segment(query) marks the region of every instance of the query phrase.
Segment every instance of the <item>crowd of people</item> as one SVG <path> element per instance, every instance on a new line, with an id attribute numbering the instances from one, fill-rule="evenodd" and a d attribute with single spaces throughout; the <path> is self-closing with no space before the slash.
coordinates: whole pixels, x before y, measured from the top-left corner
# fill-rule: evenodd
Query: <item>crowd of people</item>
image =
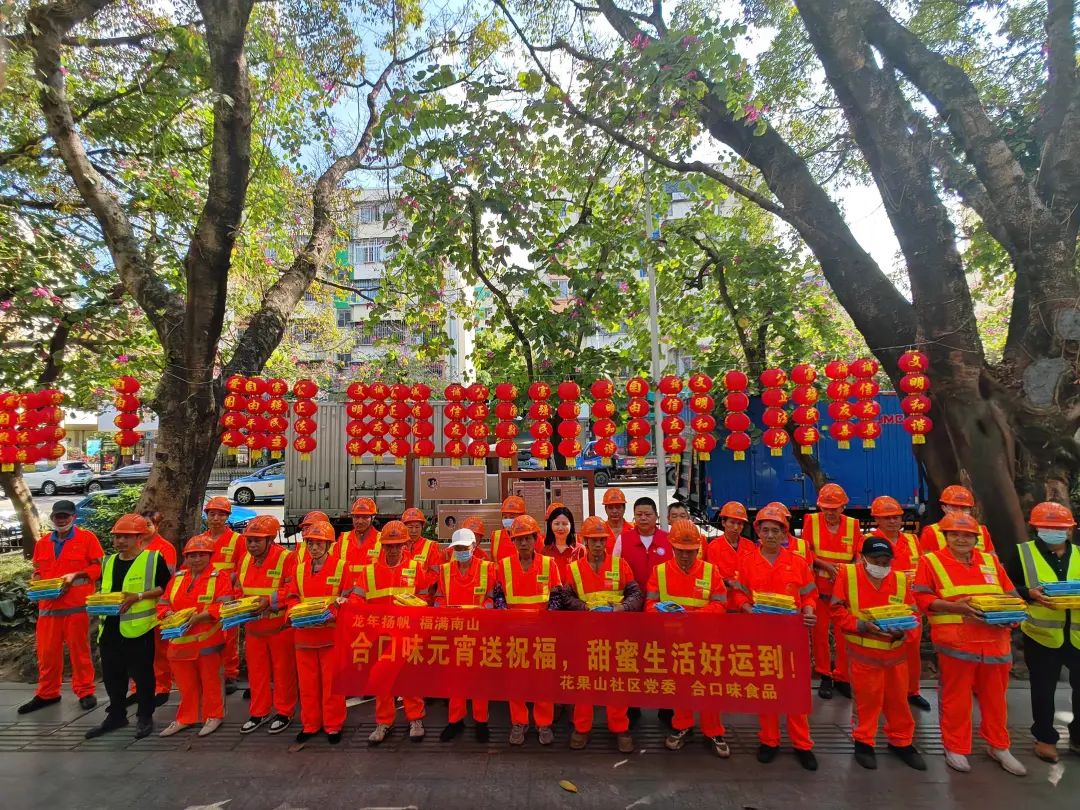
<path id="1" fill-rule="evenodd" d="M 916 712 L 932 708 L 920 692 L 922 625 L 927 623 L 938 663 L 938 718 L 948 766 L 963 773 L 971 769 L 973 699 L 979 700 L 980 735 L 990 757 L 1011 774 L 1024 775 L 1027 769 L 1012 753 L 1005 705 L 1011 662 L 1011 627 L 986 623 L 978 596 L 1021 596 L 1030 606 L 1021 627 L 1031 682 L 1034 752 L 1043 761 L 1058 761 L 1053 695 L 1063 665 L 1069 669 L 1073 711 L 1068 749 L 1080 754 L 1080 625 L 1073 611 L 1056 609 L 1043 587 L 1048 583 L 1080 580 L 1080 558 L 1070 539 L 1076 523 L 1066 506 L 1040 503 L 1030 513 L 1031 536 L 1003 566 L 989 533 L 975 518 L 975 499 L 965 487 L 949 486 L 941 495 L 944 518 L 916 535 L 903 531 L 903 509 L 895 499 L 881 495 L 870 506 L 874 529 L 865 535 L 858 521 L 844 513 L 848 498 L 840 486 L 829 483 L 818 492 L 818 511 L 806 514 L 798 536 L 785 505 L 772 502 L 750 517 L 744 505 L 729 501 L 720 511 L 722 535 L 706 538 L 679 503 L 669 507 L 669 529 L 660 528 L 655 501 L 636 499 L 630 515 L 621 489 L 608 489 L 602 499 L 606 518 L 588 517 L 579 527 L 567 507 L 552 503 L 542 527 L 516 495 L 501 503 L 502 524 L 489 534 L 480 518 L 467 518 L 446 549 L 423 535 L 427 517 L 414 507 L 376 529 L 376 503 L 361 497 L 351 507 L 352 529 L 337 536 L 326 514 L 310 512 L 299 525 L 303 541 L 294 552 L 280 545 L 281 523 L 270 515 L 257 516 L 240 535 L 228 527 L 230 502 L 215 496 L 206 505 L 207 531 L 185 542 L 181 567 L 171 544 L 158 535 L 159 514 L 124 515 L 111 530 L 115 553 L 106 556 L 94 534 L 74 525 L 74 504 L 59 500 L 52 509 L 53 530 L 37 541 L 33 559 L 35 579 L 63 578 L 62 595 L 41 603 L 37 634 L 39 677 L 36 695 L 18 711 L 30 712 L 59 701 L 64 647 L 71 658 L 72 688 L 84 710 L 96 705 L 86 600 L 94 592 L 123 595 L 119 615 L 104 617 L 97 630 L 109 707 L 103 722 L 86 733 L 92 738 L 128 725 L 127 706 L 136 704 L 136 738 L 154 733 L 153 710 L 167 702 L 174 681 L 181 697 L 176 717 L 159 735 L 168 737 L 195 725 L 204 737 L 222 726 L 225 694 L 235 690 L 239 669 L 239 630 L 222 628 L 222 606 L 241 597 L 257 599 L 257 618 L 244 626 L 250 716 L 238 731 L 282 733 L 299 718 L 298 743 L 325 732 L 330 745 L 341 742 L 347 699 L 333 690 L 336 609 L 350 600 L 379 606 L 409 595 L 430 606 L 502 609 L 752 613 L 757 593 L 791 597 L 811 635 L 818 697 L 852 699 L 854 757 L 863 768 L 876 768 L 875 744 L 881 719 L 889 751 L 915 770 L 927 765 L 913 743 Z M 731 755 L 720 713 L 659 710 L 659 721 L 670 729 L 664 745 L 672 751 L 684 748 L 696 724 L 718 758 Z M 634 750 L 633 729 L 642 718 L 641 710 L 613 700 L 604 713 L 620 753 Z M 784 717 L 796 758 L 805 769 L 817 770 L 807 714 Z M 293 628 L 288 608 L 319 597 L 332 601 L 329 621 Z M 370 746 L 393 734 L 397 696 L 377 694 Z M 759 762 L 771 763 L 780 751 L 780 716 L 759 715 Z M 874 621 L 874 609 L 906 604 L 921 620 L 914 629 L 891 629 Z M 555 704 L 532 702 L 531 721 L 541 746 L 554 743 Z M 594 706 L 577 704 L 572 711 L 571 749 L 585 748 L 594 722 Z M 530 728 L 530 704 L 511 701 L 509 745 L 523 745 Z M 452 698 L 440 741 L 449 742 L 464 732 L 469 701 Z M 412 741 L 426 736 L 424 697 L 401 697 Z M 471 700 L 476 739 L 490 741 L 487 700 Z M 164 641 L 159 623 L 188 608 L 193 614 L 180 635 Z"/>

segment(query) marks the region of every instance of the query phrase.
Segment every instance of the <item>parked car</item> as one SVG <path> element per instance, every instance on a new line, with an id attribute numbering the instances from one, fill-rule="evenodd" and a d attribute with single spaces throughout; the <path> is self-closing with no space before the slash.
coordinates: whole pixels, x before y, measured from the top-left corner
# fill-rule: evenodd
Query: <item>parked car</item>
<path id="1" fill-rule="evenodd" d="M 117 488 L 121 485 L 145 484 L 149 480 L 152 464 L 134 464 L 114 470 L 97 474 L 87 483 L 86 488 L 87 493 Z"/>
<path id="2" fill-rule="evenodd" d="M 48 496 L 64 491 L 83 492 L 94 475 L 93 470 L 86 462 L 62 460 L 56 463 L 50 462 L 39 464 L 30 472 L 24 471 L 22 475 L 24 481 L 32 493 L 38 493 Z"/>
<path id="3" fill-rule="evenodd" d="M 104 501 L 121 493 L 118 489 L 107 489 L 93 492 L 76 503 L 76 524 L 80 525 L 86 522 L 93 511 L 101 506 Z M 230 513 L 227 522 L 230 527 L 237 531 L 241 531 L 246 527 L 247 523 L 257 515 L 257 511 L 243 507 L 236 507 Z"/>
<path id="4" fill-rule="evenodd" d="M 227 488 L 227 495 L 235 504 L 250 504 L 260 500 L 279 499 L 284 499 L 285 483 L 285 465 L 283 461 L 271 465 L 255 473 L 234 480 Z"/>

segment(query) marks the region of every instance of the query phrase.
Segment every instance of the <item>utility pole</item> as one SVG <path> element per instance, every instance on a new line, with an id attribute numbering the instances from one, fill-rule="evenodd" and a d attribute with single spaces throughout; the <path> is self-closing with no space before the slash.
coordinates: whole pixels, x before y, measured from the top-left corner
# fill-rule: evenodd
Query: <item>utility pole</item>
<path id="1" fill-rule="evenodd" d="M 649 290 L 649 305 L 653 407 L 654 424 L 653 441 L 656 458 L 656 468 L 658 492 L 658 518 L 661 528 L 667 524 L 667 490 L 665 457 L 663 449 L 661 398 L 656 388 L 661 374 L 661 363 L 658 312 L 658 299 L 655 266 L 648 261 L 648 255 L 643 255 L 642 260 L 646 267 Z M 660 227 L 658 221 L 654 221 L 648 179 L 648 159 L 643 157 L 644 217 L 645 232 L 647 239 L 660 239 Z"/>

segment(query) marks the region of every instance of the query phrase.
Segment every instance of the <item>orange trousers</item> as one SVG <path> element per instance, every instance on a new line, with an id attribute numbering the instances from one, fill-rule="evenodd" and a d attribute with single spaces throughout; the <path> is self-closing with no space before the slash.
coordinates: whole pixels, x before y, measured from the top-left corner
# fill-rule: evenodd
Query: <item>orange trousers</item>
<path id="1" fill-rule="evenodd" d="M 906 642 L 904 646 L 908 670 L 907 696 L 919 695 L 921 687 L 921 671 L 922 667 L 921 650 L 922 624 L 914 630 L 914 636 Z"/>
<path id="2" fill-rule="evenodd" d="M 979 734 L 992 748 L 1007 749 L 1010 745 L 1010 736 L 1007 729 L 1007 704 L 1006 699 L 1010 669 L 1010 664 L 990 664 L 958 659 L 938 651 L 939 687 L 939 719 L 943 744 L 946 750 L 964 755 L 971 753 L 973 696 L 977 693 L 981 718 Z"/>
<path id="3" fill-rule="evenodd" d="M 852 737 L 855 741 L 874 746 L 876 740 L 878 723 L 881 715 L 885 716 L 884 733 L 889 744 L 900 747 L 911 746 L 915 729 L 915 724 L 907 698 L 908 681 L 906 660 L 902 660 L 898 663 L 871 663 L 851 654 L 849 660 L 853 697 Z"/>
<path id="4" fill-rule="evenodd" d="M 375 711 L 376 723 L 384 725 L 394 725 L 396 711 L 395 697 L 376 696 L 375 701 Z M 403 703 L 406 718 L 409 722 L 423 719 L 425 715 L 425 704 L 423 698 L 413 698 L 405 697 Z"/>
<path id="5" fill-rule="evenodd" d="M 213 718 L 224 719 L 224 694 L 222 653 L 218 651 L 192 658 L 178 659 L 173 657 L 170 661 L 171 669 L 180 693 L 180 701 L 176 717 L 177 722 L 190 725 Z"/>
<path id="6" fill-rule="evenodd" d="M 237 680 L 239 677 L 240 666 L 239 645 L 240 628 L 232 628 L 225 631 L 226 642 L 225 643 L 224 662 L 225 678 L 228 680 Z"/>
<path id="7" fill-rule="evenodd" d="M 95 672 L 90 652 L 89 631 L 89 617 L 84 608 L 72 608 L 73 613 L 64 613 L 64 609 L 57 611 L 64 615 L 40 615 L 36 627 L 36 649 L 39 674 L 36 695 L 43 699 L 60 698 L 64 663 L 64 648 L 66 644 L 71 663 L 72 677 L 72 690 L 78 698 L 95 694 Z"/>
<path id="8" fill-rule="evenodd" d="M 554 703 L 533 702 L 533 719 L 537 727 L 550 726 L 554 721 Z M 528 726 L 529 720 L 528 703 L 511 701 L 509 705 L 512 724 Z"/>
<path id="9" fill-rule="evenodd" d="M 467 700 L 463 698 L 452 698 L 449 702 L 449 722 L 458 722 L 465 719 L 467 712 Z M 472 706 L 473 719 L 479 723 L 484 723 L 488 722 L 489 714 L 489 704 L 487 700 L 482 700 L 472 699 Z"/>
<path id="10" fill-rule="evenodd" d="M 847 654 L 840 630 L 830 619 L 831 595 L 826 598 L 819 597 L 816 611 L 817 621 L 812 630 L 812 639 L 814 670 L 817 674 L 830 676 L 836 681 L 849 682 L 847 659 Z M 832 666 L 832 657 L 829 641 L 830 629 L 835 643 L 835 666 Z"/>
<path id="11" fill-rule="evenodd" d="M 334 694 L 332 686 L 333 682 L 335 657 L 333 647 L 295 648 L 296 655 L 301 719 L 303 732 L 311 734 L 318 733 L 321 729 L 329 733 L 340 732 L 346 719 L 345 696 Z"/>
<path id="12" fill-rule="evenodd" d="M 628 706 L 614 706 L 608 705 L 606 709 L 608 730 L 616 734 L 626 734 L 629 730 Z M 587 734 L 592 730 L 594 718 L 594 706 L 590 704 L 579 704 L 574 704 L 573 713 L 573 723 L 575 731 L 581 734 Z"/>
<path id="13" fill-rule="evenodd" d="M 168 641 L 161 639 L 161 631 L 158 627 L 155 631 L 155 651 L 154 660 L 155 694 L 167 694 L 172 690 L 173 678 L 168 656 Z"/>
<path id="14" fill-rule="evenodd" d="M 295 711 L 298 692 L 296 654 L 293 631 L 289 626 L 277 632 L 266 635 L 256 635 L 248 631 L 245 641 L 245 656 L 251 693 L 249 712 L 252 717 L 268 716 L 272 705 L 276 714 L 292 717 Z"/>
<path id="15" fill-rule="evenodd" d="M 808 719 L 808 715 L 786 715 L 788 735 L 795 749 L 804 750 L 809 750 L 813 748 Z M 780 715 L 759 715 L 759 740 L 762 744 L 774 747 L 780 747 Z"/>
<path id="16" fill-rule="evenodd" d="M 699 719 L 702 733 L 709 737 L 723 736 L 726 731 L 720 714 L 715 712 L 699 712 Z M 675 710 L 672 720 L 672 726 L 676 731 L 692 728 L 694 724 L 694 712 L 687 710 Z"/>

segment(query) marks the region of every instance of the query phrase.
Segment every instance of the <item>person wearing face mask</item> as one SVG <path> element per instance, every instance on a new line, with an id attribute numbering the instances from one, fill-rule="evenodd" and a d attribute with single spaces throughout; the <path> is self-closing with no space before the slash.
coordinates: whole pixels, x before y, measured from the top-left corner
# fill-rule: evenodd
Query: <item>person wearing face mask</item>
<path id="1" fill-rule="evenodd" d="M 515 548 L 510 535 L 510 528 L 517 517 L 527 514 L 524 500 L 520 497 L 512 495 L 505 498 L 501 505 L 501 528 L 492 533 L 491 540 L 491 559 L 496 562 L 516 554 Z M 538 550 L 542 547 L 542 538 Z"/>
<path id="2" fill-rule="evenodd" d="M 884 538 L 872 536 L 863 541 L 860 561 L 845 567 L 835 586 L 831 602 L 832 616 L 843 635 L 842 643 L 847 645 L 853 695 L 853 724 L 854 755 L 858 764 L 867 769 L 877 769 L 874 747 L 879 719 L 884 713 L 888 748 L 910 767 L 926 771 L 926 763 L 912 743 L 916 726 L 907 699 L 907 665 L 904 638 L 913 631 L 884 630 L 869 619 L 868 609 L 895 605 L 913 605 L 912 584 L 904 570 L 894 569 L 894 547 Z"/>
<path id="3" fill-rule="evenodd" d="M 431 583 L 431 576 L 422 559 L 409 556 L 409 531 L 401 521 L 394 520 L 386 523 L 381 532 L 381 556 L 376 562 L 362 567 L 354 582 L 351 594 L 366 603 L 373 605 L 394 605 L 396 596 L 425 595 Z M 369 745 L 378 746 L 392 732 L 396 709 L 394 695 L 377 695 L 375 699 L 376 726 L 368 738 Z M 420 697 L 403 697 L 405 717 L 409 722 L 409 737 L 414 743 L 422 740 L 426 733 L 423 722 L 425 711 L 424 699 Z"/>
<path id="4" fill-rule="evenodd" d="M 1021 623 L 1025 659 L 1029 672 L 1034 750 L 1039 758 L 1052 763 L 1058 762 L 1057 745 L 1060 735 L 1054 726 L 1055 712 L 1055 691 L 1063 666 L 1068 668 L 1073 718 L 1068 727 L 1070 751 L 1080 754 L 1080 610 L 1057 609 L 1048 597 L 1044 585 L 1049 582 L 1080 581 L 1080 554 L 1071 541 L 1076 522 L 1068 508 L 1054 501 L 1037 504 L 1031 511 L 1029 523 L 1034 530 L 1034 539 L 1019 545 L 1017 558 L 1006 568 L 1021 597 L 1029 602 L 1028 619 Z"/>
<path id="5" fill-rule="evenodd" d="M 81 708 L 88 711 L 97 705 L 95 694 L 95 675 L 89 640 L 89 616 L 86 611 L 86 601 L 100 578 L 104 552 L 97 537 L 90 531 L 75 526 L 75 504 L 69 500 L 60 500 L 53 505 L 50 517 L 54 529 L 36 542 L 33 553 L 31 581 L 58 578 L 64 580 L 58 598 L 38 601 L 39 614 L 35 632 L 38 673 L 37 689 L 31 700 L 18 707 L 18 714 L 26 714 L 59 702 L 64 664 L 64 648 L 66 644 L 71 663 L 72 687 Z"/>
<path id="6" fill-rule="evenodd" d="M 812 638 L 814 669 L 820 676 L 818 694 L 823 699 L 832 699 L 834 689 L 848 699 L 852 695 L 848 677 L 845 645 L 839 642 L 839 633 L 830 620 L 830 601 L 834 584 L 844 565 L 854 562 L 857 550 L 863 541 L 858 521 L 842 512 L 849 498 L 841 486 L 828 482 L 818 492 L 817 502 L 820 512 L 805 514 L 801 536 L 809 543 L 812 553 L 819 603 L 817 612 L 820 620 L 814 627 Z M 832 631 L 835 653 L 835 663 L 830 652 L 830 631 Z"/>
<path id="7" fill-rule="evenodd" d="M 669 538 L 673 557 L 654 567 L 645 594 L 645 609 L 649 612 L 660 612 L 660 606 L 675 604 L 683 612 L 725 613 L 727 604 L 727 588 L 717 566 L 703 560 L 700 551 L 700 535 L 696 526 L 688 520 L 677 520 L 672 523 Z M 720 712 L 699 712 L 699 720 L 702 732 L 708 737 L 714 753 L 721 758 L 730 758 L 730 748 L 724 737 L 725 729 Z M 692 711 L 680 709 L 671 714 L 671 732 L 665 740 L 665 747 L 672 751 L 682 749 L 693 730 L 694 715 Z"/>
<path id="8" fill-rule="evenodd" d="M 944 550 L 928 552 L 920 560 L 913 591 L 920 610 L 928 615 L 932 638 L 938 661 L 940 687 L 939 696 L 940 728 L 947 766 L 959 772 L 971 771 L 967 756 L 971 750 L 973 696 L 977 694 L 981 718 L 979 733 L 988 745 L 987 753 L 1008 772 L 1022 777 L 1027 770 L 1010 752 L 1006 699 L 1012 658 L 1010 627 L 987 624 L 983 611 L 971 602 L 973 596 L 1017 595 L 1011 580 L 994 554 L 978 550 L 979 524 L 974 518 L 961 512 L 945 514 L 940 524 L 948 545 Z"/>
<path id="9" fill-rule="evenodd" d="M 752 614 L 755 593 L 784 594 L 790 596 L 800 608 L 804 623 L 810 629 L 817 623 L 816 609 L 819 603 L 813 576 L 803 559 L 784 546 L 789 530 L 788 518 L 784 511 L 775 507 L 766 506 L 759 510 L 755 518 L 755 529 L 760 546 L 741 560 L 738 575 L 738 587 L 732 590 L 732 598 L 738 611 Z M 817 771 L 818 763 L 812 749 L 808 715 L 787 715 L 787 730 L 797 758 L 804 769 Z M 759 715 L 759 740 L 758 761 L 765 765 L 774 761 L 780 746 L 780 715 Z"/>
<path id="10" fill-rule="evenodd" d="M 584 556 L 584 549 L 577 541 L 572 513 L 565 506 L 553 504 L 554 508 L 549 508 L 547 519 L 547 529 L 542 553 L 553 560 L 558 570 L 560 581 L 564 582 L 568 581 L 570 563 Z"/>
<path id="11" fill-rule="evenodd" d="M 225 573 L 230 579 L 235 572 L 235 568 L 244 552 L 243 538 L 240 534 L 232 530 L 227 523 L 228 517 L 231 513 L 231 504 L 227 497 L 215 496 L 208 501 L 204 510 L 208 530 L 199 536 L 207 538 L 215 545 L 210 566 L 215 570 Z M 226 643 L 224 655 L 225 692 L 228 696 L 236 691 L 240 665 L 239 650 L 239 628 L 231 628 L 225 632 Z"/>
<path id="12" fill-rule="evenodd" d="M 467 527 L 455 531 L 448 549 L 451 553 L 452 559 L 439 567 L 436 572 L 437 588 L 434 603 L 435 607 L 462 608 L 494 608 L 495 565 L 478 557 L 475 553 L 477 542 L 475 533 Z M 447 742 L 460 735 L 464 729 L 464 721 L 467 711 L 467 699 L 462 697 L 449 699 L 448 724 L 440 734 L 440 741 Z M 475 734 L 478 742 L 486 743 L 491 739 L 488 724 L 488 700 L 472 699 L 473 718 L 475 722 Z"/>
<path id="13" fill-rule="evenodd" d="M 906 574 L 909 585 L 913 583 L 921 551 L 918 539 L 914 534 L 900 531 L 903 521 L 903 509 L 897 500 L 888 496 L 879 496 L 871 504 L 871 515 L 877 526 L 870 536 L 886 540 L 894 551 L 893 568 Z M 928 712 L 931 707 L 928 701 L 920 695 L 922 624 L 908 633 L 904 644 L 908 669 L 908 704 Z"/>
<path id="14" fill-rule="evenodd" d="M 970 490 L 960 485 L 949 485 L 943 490 L 940 497 L 941 508 L 945 515 L 956 513 L 974 516 L 976 504 L 974 496 Z M 944 531 L 940 522 L 924 526 L 920 538 L 920 545 L 923 552 L 944 550 L 947 545 Z M 975 548 L 982 552 L 994 553 L 995 549 L 988 528 L 981 524 Z"/>
<path id="15" fill-rule="evenodd" d="M 494 593 L 495 607 L 523 611 L 548 611 L 552 592 L 561 585 L 558 569 L 551 558 L 538 553 L 537 546 L 541 533 L 538 523 L 530 515 L 522 515 L 515 519 L 509 531 L 516 553 L 496 563 L 497 582 Z M 538 738 L 541 745 L 551 745 L 555 739 L 551 726 L 554 719 L 554 703 L 533 702 L 533 718 L 537 726 Z M 528 705 L 523 701 L 510 701 L 511 727 L 509 741 L 510 745 L 524 745 L 529 719 Z"/>

